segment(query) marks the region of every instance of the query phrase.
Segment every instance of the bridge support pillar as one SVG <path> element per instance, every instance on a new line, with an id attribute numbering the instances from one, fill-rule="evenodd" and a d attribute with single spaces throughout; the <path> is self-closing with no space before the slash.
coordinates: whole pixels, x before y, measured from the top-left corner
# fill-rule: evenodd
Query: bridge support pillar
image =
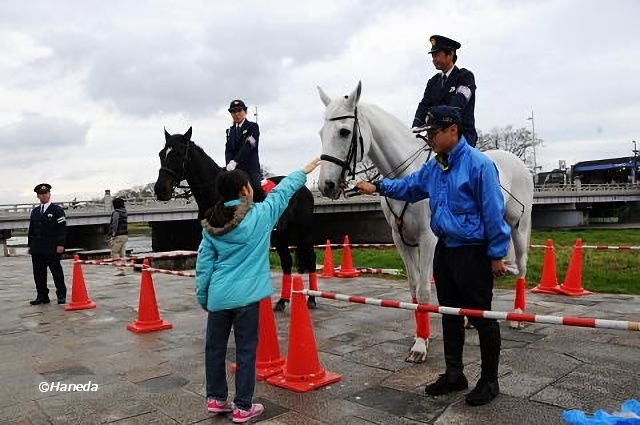
<path id="1" fill-rule="evenodd" d="M 172 221 L 162 222 L 158 221 L 150 222 L 152 233 L 152 251 L 159 252 L 177 250 L 197 250 L 201 240 L 201 236 L 202 228 L 198 220 L 182 220 L 180 221 Z"/>
<path id="2" fill-rule="evenodd" d="M 108 239 L 105 230 L 105 225 L 100 224 L 96 225 L 70 226 L 66 226 L 66 241 L 65 248 L 82 248 L 86 250 L 105 249 L 108 245 Z"/>

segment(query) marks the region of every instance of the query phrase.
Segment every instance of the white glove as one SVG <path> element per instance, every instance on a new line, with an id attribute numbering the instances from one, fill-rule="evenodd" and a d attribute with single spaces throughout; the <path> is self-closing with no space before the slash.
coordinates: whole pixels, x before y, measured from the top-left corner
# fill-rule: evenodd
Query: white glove
<path id="1" fill-rule="evenodd" d="M 228 171 L 232 171 L 236 168 L 237 164 L 236 161 L 232 160 L 227 164 L 226 169 Z"/>

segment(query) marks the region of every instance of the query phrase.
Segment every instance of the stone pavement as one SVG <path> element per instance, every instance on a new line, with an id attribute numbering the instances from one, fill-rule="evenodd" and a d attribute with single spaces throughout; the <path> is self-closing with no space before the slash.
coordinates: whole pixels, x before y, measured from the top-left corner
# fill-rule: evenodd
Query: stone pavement
<path id="1" fill-rule="evenodd" d="M 528 325 L 524 330 L 515 331 L 502 324 L 503 342 L 500 382 L 502 393 L 491 405 L 473 408 L 465 405 L 462 392 L 433 399 L 423 394 L 424 384 L 435 379 L 444 368 L 439 317 L 432 316 L 433 337 L 428 362 L 419 366 L 402 361 L 412 342 L 413 314 L 407 311 L 318 299 L 318 309 L 311 312 L 321 361 L 327 370 L 342 374 L 342 382 L 301 395 L 258 382 L 255 399 L 267 407 L 261 423 L 271 424 L 562 424 L 561 411 L 571 408 L 616 410 L 625 399 L 640 398 L 640 334 L 622 331 L 586 329 L 537 324 Z M 82 266 L 90 298 L 97 303 L 97 309 L 67 312 L 59 305 L 31 306 L 27 302 L 35 296 L 29 257 L 0 258 L 0 423 L 63 424 L 115 423 L 119 424 L 230 423 L 230 419 L 206 414 L 203 395 L 204 371 L 203 361 L 205 314 L 194 302 L 192 279 L 154 274 L 155 288 L 162 318 L 174 324 L 174 329 L 139 336 L 124 328 L 136 319 L 140 274 L 114 278 L 111 267 Z M 640 297 L 613 295 L 596 295 L 579 298 L 528 295 L 528 310 L 533 313 L 596 317 L 640 321 Z M 409 300 L 405 282 L 368 277 L 349 280 L 320 280 L 321 290 L 389 299 Z M 473 384 L 479 373 L 479 351 L 476 331 L 468 331 L 464 357 L 469 381 Z M 40 382 L 98 384 L 95 392 L 40 392 Z M 287 352 L 289 308 L 276 316 L 282 352 Z M 496 291 L 495 310 L 508 310 L 513 301 L 513 292 Z M 71 286 L 71 261 L 64 261 L 67 284 Z M 279 287 L 280 274 L 273 274 L 274 287 Z M 232 374 L 229 378 L 231 392 L 234 387 Z M 231 348 L 228 359 L 235 357 Z"/>

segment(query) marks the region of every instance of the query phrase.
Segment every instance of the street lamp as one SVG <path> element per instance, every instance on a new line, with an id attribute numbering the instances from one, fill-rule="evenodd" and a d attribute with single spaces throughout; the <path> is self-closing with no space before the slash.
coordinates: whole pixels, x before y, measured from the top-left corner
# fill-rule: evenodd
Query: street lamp
<path id="1" fill-rule="evenodd" d="M 534 175 L 537 175 L 537 168 L 538 170 L 537 163 L 536 153 L 535 140 L 535 129 L 534 118 L 534 114 L 533 109 L 531 114 L 532 115 L 526 119 L 530 120 L 532 124 L 532 144 L 533 150 L 534 170 Z"/>

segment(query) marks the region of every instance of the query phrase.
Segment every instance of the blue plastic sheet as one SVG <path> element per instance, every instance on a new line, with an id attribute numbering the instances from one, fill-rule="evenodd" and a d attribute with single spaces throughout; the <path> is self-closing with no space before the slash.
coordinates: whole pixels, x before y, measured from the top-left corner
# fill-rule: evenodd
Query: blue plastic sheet
<path id="1" fill-rule="evenodd" d="M 611 414 L 601 410 L 596 411 L 592 417 L 587 416 L 582 410 L 568 410 L 563 413 L 563 420 L 569 425 L 640 425 L 640 401 L 631 399 L 624 402 L 621 406 L 620 411 L 612 413 Z"/>

